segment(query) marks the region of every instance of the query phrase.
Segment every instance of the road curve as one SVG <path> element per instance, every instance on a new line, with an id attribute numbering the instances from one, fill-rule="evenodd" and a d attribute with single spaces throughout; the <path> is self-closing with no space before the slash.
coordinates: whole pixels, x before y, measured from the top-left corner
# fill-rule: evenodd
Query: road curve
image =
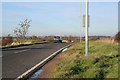
<path id="1" fill-rule="evenodd" d="M 45 44 L 36 44 L 34 45 L 21 47 L 12 49 L 3 49 L 2 52 L 3 56 L 2 54 L 2 78 L 16 78 L 26 71 L 28 70 L 44 59 L 56 51 L 65 46 L 71 44 L 69 43 L 49 43 Z"/>

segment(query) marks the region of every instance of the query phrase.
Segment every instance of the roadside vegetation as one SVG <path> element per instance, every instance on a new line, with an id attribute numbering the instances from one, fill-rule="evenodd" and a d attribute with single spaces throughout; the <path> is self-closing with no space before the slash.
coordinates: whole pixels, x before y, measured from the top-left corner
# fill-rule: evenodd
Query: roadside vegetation
<path id="1" fill-rule="evenodd" d="M 13 42 L 13 37 L 8 34 L 8 36 L 7 37 L 3 37 L 1 38 L 1 42 L 2 46 L 11 45 Z"/>
<path id="2" fill-rule="evenodd" d="M 115 41 L 120 43 L 120 32 L 118 32 L 115 36 Z"/>
<path id="3" fill-rule="evenodd" d="M 54 36 L 28 36 L 24 38 L 26 39 L 21 39 L 20 37 L 20 39 L 16 37 L 12 37 L 9 33 L 9 35 L 5 37 L 2 37 L 0 41 L 2 41 L 2 46 L 0 46 L 0 48 L 4 48 L 2 49 L 9 48 L 18 47 L 28 45 L 36 44 L 49 42 L 53 42 Z M 80 41 L 80 37 L 70 36 L 62 36 L 62 41 L 68 43 L 66 42 L 71 42 Z M 101 39 L 105 38 L 108 42 L 108 39 L 110 43 L 112 40 L 108 37 L 99 37 L 95 36 L 88 39 L 91 41 L 103 40 Z M 86 39 L 83 37 L 82 40 L 83 41 Z"/>
<path id="4" fill-rule="evenodd" d="M 25 44 L 14 45 L 10 45 L 1 47 L 0 48 L 5 49 L 10 48 L 14 48 L 19 47 L 32 45 L 37 44 L 50 43 L 46 41 L 42 41 L 44 42 L 35 43 Z"/>
<path id="5" fill-rule="evenodd" d="M 101 42 L 90 41 L 89 44 L 89 56 L 85 56 L 85 45 L 84 41 L 83 43 L 77 43 L 72 46 L 58 58 L 61 58 L 58 60 L 61 60 L 57 67 L 53 70 L 53 72 L 50 77 L 53 78 L 98 78 L 102 79 L 107 78 L 118 78 L 118 64 L 120 60 L 120 54 L 118 54 L 118 45 L 114 44 L 112 44 Z"/>

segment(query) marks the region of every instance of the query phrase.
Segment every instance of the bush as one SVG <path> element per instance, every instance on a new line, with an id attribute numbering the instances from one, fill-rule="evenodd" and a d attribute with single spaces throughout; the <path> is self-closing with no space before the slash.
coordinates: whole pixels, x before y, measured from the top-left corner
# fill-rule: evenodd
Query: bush
<path id="1" fill-rule="evenodd" d="M 9 36 L 5 37 L 2 37 L 2 46 L 4 46 L 12 44 L 13 40 L 13 37 Z"/>
<path id="2" fill-rule="evenodd" d="M 35 36 L 32 36 L 32 39 L 37 39 L 39 37 Z"/>
<path id="3" fill-rule="evenodd" d="M 115 40 L 116 42 L 120 42 L 120 32 L 118 32 L 115 36 Z"/>

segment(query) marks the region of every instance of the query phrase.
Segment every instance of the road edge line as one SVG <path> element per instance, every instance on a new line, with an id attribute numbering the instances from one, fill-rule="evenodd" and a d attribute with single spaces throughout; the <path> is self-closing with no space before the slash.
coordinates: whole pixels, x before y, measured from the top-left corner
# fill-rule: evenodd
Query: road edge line
<path id="1" fill-rule="evenodd" d="M 71 46 L 73 44 L 70 44 L 58 50 L 43 60 L 28 70 L 16 78 L 15 80 L 23 80 L 27 79 L 34 73 L 42 67 L 49 61 L 55 57 L 55 56 L 61 52 L 63 51 L 61 50 L 65 50 L 64 49 Z"/>

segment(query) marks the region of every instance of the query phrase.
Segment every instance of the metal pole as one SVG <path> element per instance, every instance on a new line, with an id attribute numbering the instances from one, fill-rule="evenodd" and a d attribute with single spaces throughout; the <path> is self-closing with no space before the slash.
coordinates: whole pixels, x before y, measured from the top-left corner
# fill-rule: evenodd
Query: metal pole
<path id="1" fill-rule="evenodd" d="M 88 56 L 89 54 L 89 48 L 88 43 L 89 45 L 88 38 L 88 26 L 89 22 L 88 15 L 89 15 L 88 12 L 89 10 L 88 9 L 89 5 L 88 7 L 89 3 L 88 0 L 86 0 L 86 20 L 85 33 L 86 33 L 85 36 L 85 56 Z"/>
<path id="2" fill-rule="evenodd" d="M 80 26 L 81 30 L 80 28 L 81 31 L 80 32 L 80 44 L 82 41 L 82 22 L 81 24 L 82 20 L 82 13 L 81 8 L 82 10 L 81 6 L 82 2 L 79 3 L 81 3 L 80 6 L 80 15 L 81 13 L 80 18 L 81 19 L 80 22 L 81 23 Z"/>

